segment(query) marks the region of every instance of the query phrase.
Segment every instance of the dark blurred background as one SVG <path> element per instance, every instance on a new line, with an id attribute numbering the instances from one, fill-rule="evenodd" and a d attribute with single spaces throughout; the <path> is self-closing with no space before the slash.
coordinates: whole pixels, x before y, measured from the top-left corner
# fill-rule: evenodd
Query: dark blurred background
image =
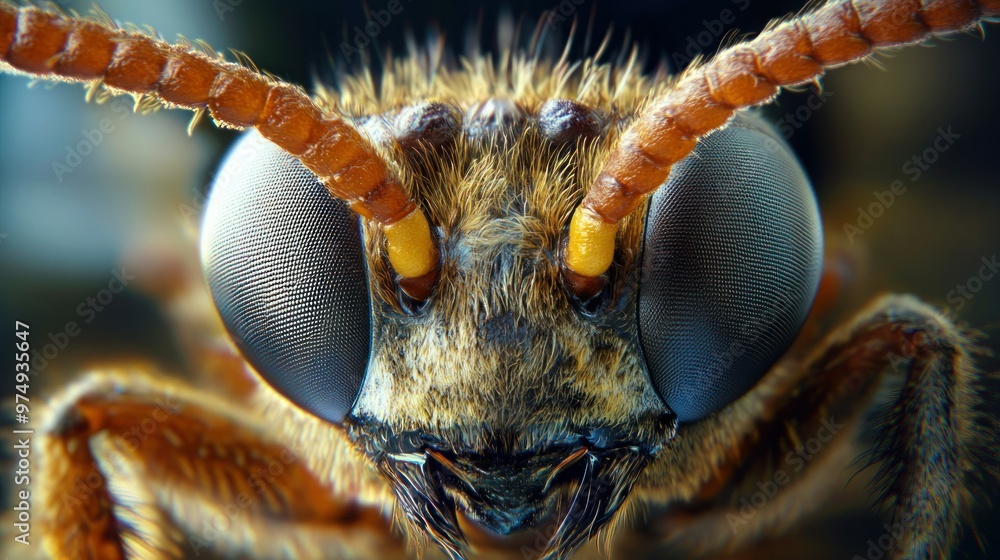
<path id="1" fill-rule="evenodd" d="M 818 100 L 814 89 L 784 93 L 767 113 L 791 129 L 790 139 L 815 183 L 831 247 L 840 247 L 866 264 L 853 283 L 852 305 L 880 291 L 910 292 L 955 311 L 956 316 L 992 336 L 987 345 L 1000 349 L 1000 281 L 974 282 L 983 260 L 1000 252 L 1000 193 L 997 170 L 1000 85 L 1000 40 L 994 27 L 986 29 L 986 41 L 971 34 L 879 57 L 879 63 L 840 68 L 822 81 L 826 97 Z M 181 370 L 175 341 L 156 302 L 128 289 L 85 324 L 77 307 L 105 286 L 124 257 L 191 232 L 216 163 L 237 133 L 202 123 L 190 139 L 185 134 L 189 113 L 165 110 L 150 116 L 135 116 L 120 103 L 86 104 L 81 85 L 33 84 L 23 77 L 0 76 L 0 314 L 7 326 L 16 319 L 30 323 L 36 347 L 72 319 L 82 329 L 32 382 L 32 395 L 43 395 L 94 359 L 141 356 Z M 384 10 L 389 2 L 245 2 L 241 0 L 176 0 L 171 2 L 106 0 L 100 6 L 118 21 L 150 25 L 170 41 L 178 35 L 205 40 L 220 51 L 230 47 L 247 53 L 258 66 L 286 80 L 312 87 L 315 78 L 333 79 L 332 65 L 346 65 L 340 43 L 354 44 L 355 26 L 365 27 L 368 10 Z M 771 18 L 798 11 L 800 3 L 745 0 L 570 2 L 583 33 L 591 19 L 596 36 L 612 28 L 613 55 L 629 40 L 641 46 L 647 72 L 665 63 L 675 71 L 697 51 L 710 56 L 732 32 L 758 32 Z M 479 47 L 494 50 L 498 17 L 508 15 L 532 29 L 544 13 L 560 11 L 560 2 L 457 3 L 440 0 L 401 0 L 402 11 L 380 30 L 366 56 L 378 61 L 381 46 L 403 53 L 406 33 L 422 38 L 432 29 L 440 29 L 458 55 L 467 47 L 470 28 L 481 27 Z M 858 207 L 868 208 L 898 178 L 908 189 L 851 244 L 843 225 L 858 224 Z M 949 129 L 960 137 L 915 179 L 906 163 L 932 145 L 940 129 Z M 67 150 L 95 133 L 104 118 L 115 125 L 76 166 Z M 980 519 L 987 541 L 994 541 L 999 518 L 996 512 Z M 969 558 L 1000 557 L 1000 542 L 984 557 L 969 538 L 964 551 Z M 548 27 L 554 45 L 571 30 L 570 19 Z M 58 1 L 59 5 L 86 13 L 92 2 Z M 880 533 L 860 523 L 858 544 Z M 978 289 L 971 298 L 955 295 L 959 284 Z M 54 163 L 68 167 L 57 173 Z"/>

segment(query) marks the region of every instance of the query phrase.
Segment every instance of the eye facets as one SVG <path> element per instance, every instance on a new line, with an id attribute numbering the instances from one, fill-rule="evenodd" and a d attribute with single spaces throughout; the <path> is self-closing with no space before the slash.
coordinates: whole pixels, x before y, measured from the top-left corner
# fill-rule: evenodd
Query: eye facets
<path id="1" fill-rule="evenodd" d="M 783 353 L 800 328 L 817 289 L 822 263 L 822 242 L 818 211 L 809 181 L 791 149 L 762 122 L 740 116 L 729 126 L 702 140 L 696 158 L 687 158 L 676 165 L 670 178 L 651 199 L 646 225 L 638 303 L 640 338 L 651 380 L 665 403 L 684 422 L 695 421 L 727 405 L 751 388 Z"/>

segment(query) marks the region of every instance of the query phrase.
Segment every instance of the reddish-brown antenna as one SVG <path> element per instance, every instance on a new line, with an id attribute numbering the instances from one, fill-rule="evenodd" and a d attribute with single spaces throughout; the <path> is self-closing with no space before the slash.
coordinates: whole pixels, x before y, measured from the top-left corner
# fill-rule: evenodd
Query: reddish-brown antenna
<path id="1" fill-rule="evenodd" d="M 564 275 L 572 291 L 584 299 L 595 294 L 603 284 L 602 276 L 612 263 L 618 223 L 666 180 L 672 165 L 691 153 L 699 138 L 725 125 L 737 110 L 769 102 L 781 88 L 817 80 L 826 69 L 865 59 L 878 48 L 915 44 L 931 37 L 965 30 L 1000 14 L 1000 0 L 931 0 L 843 0 L 829 3 L 812 12 L 773 27 L 755 39 L 726 49 L 707 63 L 685 73 L 675 87 L 655 101 L 627 130 L 573 216 L 563 258 Z"/>
<path id="2" fill-rule="evenodd" d="M 380 224 L 386 237 L 388 258 L 400 277 L 399 284 L 412 298 L 427 299 L 437 283 L 440 267 L 437 247 L 424 214 L 406 194 L 386 164 L 363 137 L 340 116 L 323 113 L 300 88 L 266 76 L 254 70 L 93 19 L 75 19 L 31 7 L 17 8 L 0 2 L 0 60 L 20 71 L 42 78 L 100 82 L 114 90 L 159 98 L 167 105 L 200 111 L 208 110 L 217 123 L 237 128 L 256 127 L 263 136 L 296 157 L 322 181 L 333 195 L 348 202 L 355 212 Z"/>

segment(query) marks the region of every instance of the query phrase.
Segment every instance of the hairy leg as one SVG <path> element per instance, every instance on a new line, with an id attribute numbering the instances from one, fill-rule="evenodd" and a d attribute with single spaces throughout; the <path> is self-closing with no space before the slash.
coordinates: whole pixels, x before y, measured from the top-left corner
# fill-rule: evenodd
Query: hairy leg
<path id="1" fill-rule="evenodd" d="M 818 509 L 834 495 L 845 494 L 845 485 L 860 468 L 872 479 L 868 492 L 888 513 L 886 548 L 894 559 L 947 557 L 964 527 L 970 526 L 975 486 L 986 477 L 996 477 L 995 457 L 990 450 L 997 432 L 978 411 L 988 392 L 983 389 L 983 379 L 973 364 L 974 347 L 971 338 L 933 308 L 911 297 L 886 295 L 830 336 L 800 367 L 785 360 L 746 396 L 718 414 L 680 431 L 677 443 L 651 473 L 641 490 L 648 502 L 667 511 L 650 528 L 673 545 L 706 553 L 718 548 L 734 549 L 767 535 L 779 533 L 802 515 Z M 687 482 L 671 487 L 678 478 Z"/>
<path id="2" fill-rule="evenodd" d="M 58 558 L 179 558 L 210 557 L 214 553 L 256 558 L 303 557 L 372 558 L 397 557 L 404 553 L 402 541 L 390 530 L 387 513 L 371 505 L 361 505 L 347 495 L 340 495 L 307 467 L 308 461 L 269 435 L 274 432 L 250 410 L 239 408 L 183 385 L 138 370 L 93 373 L 63 392 L 53 403 L 39 439 L 40 466 L 38 499 L 33 503 L 42 517 L 39 526 L 48 555 Z"/>

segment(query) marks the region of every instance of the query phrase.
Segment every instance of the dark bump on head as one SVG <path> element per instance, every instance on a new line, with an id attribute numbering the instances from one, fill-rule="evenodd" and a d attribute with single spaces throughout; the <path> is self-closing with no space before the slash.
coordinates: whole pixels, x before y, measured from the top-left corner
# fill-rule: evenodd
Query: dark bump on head
<path id="1" fill-rule="evenodd" d="M 433 101 L 417 103 L 401 111 L 395 118 L 396 139 L 405 151 L 412 151 L 422 144 L 426 144 L 436 148 L 441 148 L 451 143 L 461 130 L 461 117 L 456 109 L 445 103 Z"/>
<path id="2" fill-rule="evenodd" d="M 579 138 L 590 138 L 596 136 L 599 131 L 599 124 L 594 114 L 587 106 L 569 99 L 550 99 L 541 106 L 538 115 L 538 124 L 543 136 L 557 146 L 574 142 Z"/>
<path id="3" fill-rule="evenodd" d="M 520 107 L 510 99 L 505 97 L 491 98 L 475 104 L 469 109 L 466 115 L 467 128 L 470 134 L 474 136 L 502 131 L 523 119 L 524 113 Z"/>

